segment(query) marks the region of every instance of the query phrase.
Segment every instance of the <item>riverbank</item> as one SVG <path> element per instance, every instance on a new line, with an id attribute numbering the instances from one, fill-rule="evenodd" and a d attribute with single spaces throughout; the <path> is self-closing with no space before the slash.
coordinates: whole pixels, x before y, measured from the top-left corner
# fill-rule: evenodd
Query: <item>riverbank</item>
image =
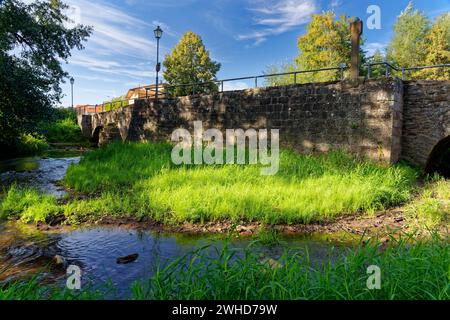
<path id="1" fill-rule="evenodd" d="M 0 217 L 36 223 L 40 229 L 48 229 L 62 224 L 75 225 L 128 225 L 135 228 L 187 233 L 226 233 L 236 229 L 241 234 L 252 235 L 262 228 L 270 228 L 282 233 L 331 233 L 348 232 L 356 234 L 384 232 L 387 228 L 408 231 L 416 227 L 445 229 L 448 224 L 450 191 L 450 181 L 439 178 L 429 178 L 424 182 L 418 179 L 418 171 L 403 164 L 388 167 L 356 158 L 341 152 L 333 152 L 325 155 L 305 156 L 284 150 L 281 154 L 281 163 L 279 175 L 272 177 L 260 176 L 258 166 L 174 166 L 170 160 L 171 145 L 162 143 L 130 144 L 115 144 L 87 153 L 79 164 L 70 166 L 64 179 L 64 173 L 69 163 L 62 166 L 56 160 L 54 169 L 48 165 L 49 170 L 59 172 L 58 188 L 66 188 L 66 196 L 60 199 L 32 188 L 12 187 L 7 189 L 0 206 Z M 40 172 L 37 176 L 50 175 Z"/>
<path id="2" fill-rule="evenodd" d="M 414 169 L 402 164 L 389 167 L 356 158 L 342 152 L 331 152 L 325 155 L 307 156 L 283 149 L 280 155 L 280 170 L 276 176 L 261 176 L 259 165 L 175 166 L 170 159 L 172 145 L 161 143 L 136 143 L 132 144 L 113 144 L 86 154 L 78 165 L 70 166 L 63 183 L 73 196 L 62 202 L 30 189 L 10 188 L 2 202 L 0 212 L 3 217 L 18 218 L 28 222 L 45 222 L 61 216 L 68 224 L 76 224 L 94 222 L 104 219 L 145 219 L 169 225 L 178 225 L 182 223 L 200 224 L 227 221 L 231 223 L 298 224 L 307 224 L 333 220 L 341 217 L 363 213 L 372 213 L 407 202 L 412 196 L 419 173 Z"/>

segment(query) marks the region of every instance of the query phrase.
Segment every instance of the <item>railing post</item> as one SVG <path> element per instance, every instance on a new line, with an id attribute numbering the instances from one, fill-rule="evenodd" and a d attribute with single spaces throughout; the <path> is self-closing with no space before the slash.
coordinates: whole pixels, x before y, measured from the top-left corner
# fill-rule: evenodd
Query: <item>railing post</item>
<path id="1" fill-rule="evenodd" d="M 297 72 L 295 72 L 294 75 L 294 84 L 297 84 Z"/>
<path id="2" fill-rule="evenodd" d="M 385 77 L 388 78 L 389 76 L 389 67 L 387 63 L 385 63 Z"/>
<path id="3" fill-rule="evenodd" d="M 405 78 L 405 67 L 402 67 L 402 80 L 406 79 Z"/>
<path id="4" fill-rule="evenodd" d="M 192 90 L 194 96 L 195 94 L 195 84 L 193 84 L 193 92 Z"/>
<path id="5" fill-rule="evenodd" d="M 259 78 L 255 77 L 255 88 L 259 87 L 258 86 L 258 82 L 257 79 Z"/>
<path id="6" fill-rule="evenodd" d="M 368 64 L 368 79 L 372 78 L 371 77 L 371 71 L 372 67 L 371 69 L 371 64 Z"/>
<path id="7" fill-rule="evenodd" d="M 344 71 L 345 65 L 341 63 L 339 67 L 340 69 L 340 73 L 341 81 L 344 80 Z"/>
<path id="8" fill-rule="evenodd" d="M 223 94 L 224 90 L 224 81 L 221 81 L 221 91 Z"/>

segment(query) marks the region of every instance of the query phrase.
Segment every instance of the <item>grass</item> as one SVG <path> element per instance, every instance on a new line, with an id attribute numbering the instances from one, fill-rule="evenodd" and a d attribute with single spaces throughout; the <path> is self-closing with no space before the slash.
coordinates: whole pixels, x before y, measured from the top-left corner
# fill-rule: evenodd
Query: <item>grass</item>
<path id="1" fill-rule="evenodd" d="M 11 218 L 18 218 L 23 222 L 27 223 L 31 222 L 35 223 L 40 222 L 44 222 L 59 213 L 61 209 L 57 204 L 56 199 L 52 196 L 42 194 L 33 189 L 19 188 L 15 185 L 12 185 L 9 189 L 0 205 L 0 219 Z"/>
<path id="2" fill-rule="evenodd" d="M 120 217 L 150 218 L 164 223 L 198 222 L 228 220 L 236 222 L 245 221 L 258 221 L 271 224 L 282 223 L 307 223 L 335 218 L 344 215 L 377 210 L 402 203 L 410 199 L 417 176 L 417 171 L 405 165 L 386 167 L 367 161 L 360 160 L 342 152 L 331 152 L 325 155 L 307 156 L 284 150 L 280 154 L 280 170 L 276 176 L 260 176 L 260 166 L 254 165 L 193 166 L 175 166 L 170 161 L 171 145 L 163 143 L 135 143 L 131 144 L 113 144 L 85 155 L 79 165 L 71 166 L 64 181 L 66 186 L 78 192 L 90 195 L 87 199 L 70 201 L 56 207 L 50 202 L 49 214 L 64 213 L 70 223 L 93 221 L 105 216 Z M 16 213 L 22 211 L 30 215 L 34 210 L 39 217 L 45 204 L 30 204 L 7 209 Z M 6 194 L 5 201 L 14 207 L 17 189 Z M 2 209 L 3 215 L 9 214 Z"/>
<path id="3" fill-rule="evenodd" d="M 434 232 L 427 240 L 416 240 L 414 234 L 406 234 L 391 238 L 392 245 L 383 250 L 376 239 L 350 250 L 336 261 L 322 264 L 311 263 L 307 254 L 301 255 L 287 251 L 275 264 L 266 262 L 254 252 L 252 243 L 244 252 L 230 248 L 226 243 L 213 259 L 207 247 L 193 252 L 170 263 L 161 261 L 151 278 L 138 280 L 130 287 L 129 298 L 134 299 L 167 300 L 270 300 L 274 299 L 287 300 L 307 299 L 312 300 L 345 300 L 450 300 L 448 239 Z M 18 282 L 0 287 L 0 299 L 99 299 L 110 297 L 115 291 L 105 284 L 105 292 L 88 288 L 80 292 L 72 292 L 56 287 L 43 287 L 34 279 L 28 282 Z M 367 286 L 368 277 L 367 268 L 372 265 L 379 266 L 381 273 L 381 289 L 369 290 Z"/>
<path id="4" fill-rule="evenodd" d="M 450 218 L 450 181 L 439 177 L 432 177 L 426 184 L 420 196 L 407 206 L 406 211 L 406 215 L 412 225 L 424 226 L 428 228 L 433 228 L 439 225 L 448 223 Z"/>

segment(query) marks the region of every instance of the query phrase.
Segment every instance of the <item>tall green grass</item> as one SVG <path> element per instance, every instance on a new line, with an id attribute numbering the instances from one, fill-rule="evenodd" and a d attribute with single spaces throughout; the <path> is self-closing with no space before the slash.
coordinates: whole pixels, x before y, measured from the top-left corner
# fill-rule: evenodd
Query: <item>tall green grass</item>
<path id="1" fill-rule="evenodd" d="M 336 260 L 323 263 L 312 263 L 307 252 L 303 254 L 287 252 L 277 261 L 270 262 L 255 254 L 252 243 L 245 251 L 234 249 L 226 243 L 212 256 L 211 249 L 203 248 L 171 262 L 160 261 L 150 278 L 137 280 L 131 287 L 129 293 L 129 299 L 170 300 L 297 300 L 301 299 L 314 300 L 450 300 L 448 238 L 434 233 L 426 240 L 417 240 L 414 234 L 392 237 L 390 246 L 382 250 L 382 244 L 376 240 L 366 242 L 355 249 L 351 249 Z M 114 288 L 105 284 L 104 289 L 83 288 L 81 292 L 66 290 L 60 287 L 51 286 L 44 287 L 34 279 L 0 286 L 0 299 L 107 299 L 114 296 Z M 371 289 L 367 288 L 368 267 L 374 265 L 379 267 L 381 272 L 381 289 Z"/>
<path id="2" fill-rule="evenodd" d="M 408 200 L 418 172 L 404 165 L 385 167 L 366 161 L 359 160 L 343 152 L 331 152 L 325 155 L 307 156 L 284 150 L 280 155 L 280 171 L 274 176 L 261 176 L 259 165 L 174 166 L 170 161 L 171 146 L 167 144 L 150 144 L 112 144 L 103 149 L 87 154 L 80 164 L 69 168 L 65 181 L 68 186 L 80 192 L 99 195 L 94 199 L 73 203 L 69 211 L 78 212 L 131 214 L 142 216 L 149 216 L 160 221 L 180 222 L 184 221 L 201 222 L 225 219 L 236 221 L 262 221 L 270 223 L 281 223 L 308 222 L 332 218 L 341 215 L 379 209 L 402 203 Z"/>
<path id="3" fill-rule="evenodd" d="M 450 220 L 450 181 L 438 176 L 436 177 L 432 177 L 426 184 L 419 197 L 410 203 L 406 208 L 406 216 L 412 225 L 424 226 L 428 228 L 433 228 L 442 224 L 447 224 Z"/>
<path id="4" fill-rule="evenodd" d="M 135 143 L 131 144 L 113 144 L 85 155 L 80 163 L 70 167 L 64 182 L 70 189 L 90 195 L 88 199 L 72 201 L 58 208 L 73 223 L 98 219 L 102 216 L 148 218 L 167 223 L 219 221 L 225 219 L 233 221 L 259 221 L 267 223 L 306 223 L 331 219 L 343 215 L 376 210 L 403 203 L 409 199 L 417 176 L 417 171 L 405 165 L 397 165 L 390 167 L 381 166 L 371 162 L 357 159 L 343 152 L 331 152 L 324 155 L 308 156 L 285 150 L 280 153 L 280 171 L 274 176 L 261 176 L 259 165 L 174 166 L 170 161 L 171 145 L 163 143 Z M 33 211 L 34 204 L 25 209 Z M 13 191 L 6 199 L 15 195 Z"/>

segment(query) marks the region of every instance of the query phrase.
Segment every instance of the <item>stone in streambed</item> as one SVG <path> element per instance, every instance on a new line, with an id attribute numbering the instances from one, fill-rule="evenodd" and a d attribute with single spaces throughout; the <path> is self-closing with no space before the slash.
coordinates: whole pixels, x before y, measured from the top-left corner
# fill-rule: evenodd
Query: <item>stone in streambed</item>
<path id="1" fill-rule="evenodd" d="M 137 260 L 139 256 L 139 254 L 134 254 L 126 256 L 117 258 L 117 264 L 126 264 L 131 263 Z"/>

